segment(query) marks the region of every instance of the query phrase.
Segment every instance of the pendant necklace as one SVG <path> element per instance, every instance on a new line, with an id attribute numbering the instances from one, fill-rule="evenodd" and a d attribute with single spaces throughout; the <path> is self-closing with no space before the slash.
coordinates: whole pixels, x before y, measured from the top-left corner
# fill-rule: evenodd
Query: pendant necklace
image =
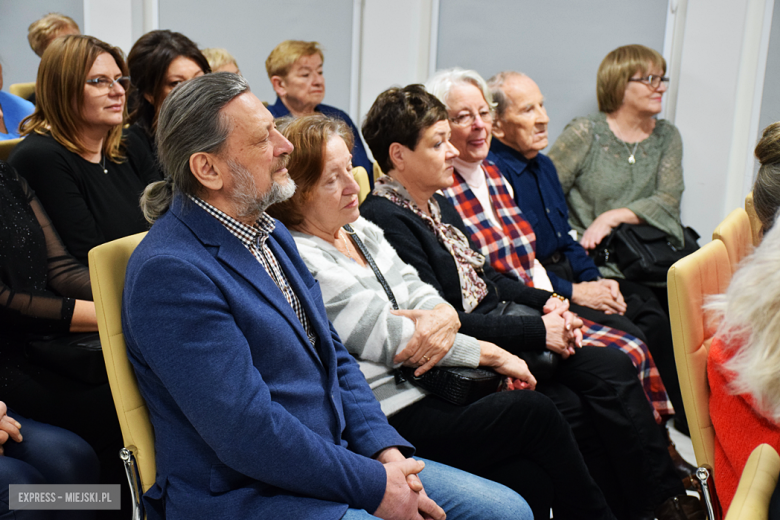
<path id="1" fill-rule="evenodd" d="M 346 238 L 345 234 L 340 235 L 344 243 L 344 245 L 346 249 L 346 253 L 350 260 L 351 260 L 356 263 L 358 262 L 352 257 Z"/>
<path id="2" fill-rule="evenodd" d="M 621 140 L 621 141 L 626 149 L 629 153 L 628 163 L 632 165 L 636 163 L 635 155 L 639 142 L 634 143 L 633 151 L 630 150 L 628 146 L 625 142 Z"/>
<path id="3" fill-rule="evenodd" d="M 102 155 L 102 165 L 101 165 L 103 169 L 104 174 L 108 174 L 106 166 L 105 155 Z"/>
<path id="4" fill-rule="evenodd" d="M 623 145 L 629 154 L 628 162 L 631 166 L 636 163 L 635 155 L 640 141 L 638 141 L 634 144 L 633 151 L 629 148 L 625 141 L 619 136 L 613 133 L 615 136 Z M 641 121 L 635 128 L 634 130 L 640 126 Z M 615 124 L 617 127 L 617 123 L 615 120 Z"/>

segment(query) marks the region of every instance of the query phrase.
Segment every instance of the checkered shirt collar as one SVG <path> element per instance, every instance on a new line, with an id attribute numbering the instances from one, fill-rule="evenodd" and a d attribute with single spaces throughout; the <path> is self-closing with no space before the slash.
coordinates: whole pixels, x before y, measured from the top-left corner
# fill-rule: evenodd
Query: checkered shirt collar
<path id="1" fill-rule="evenodd" d="M 275 220 L 266 213 L 262 213 L 253 227 L 242 223 L 200 198 L 188 195 L 191 200 L 221 223 L 247 247 L 252 247 L 264 242 L 267 238 L 275 229 Z"/>

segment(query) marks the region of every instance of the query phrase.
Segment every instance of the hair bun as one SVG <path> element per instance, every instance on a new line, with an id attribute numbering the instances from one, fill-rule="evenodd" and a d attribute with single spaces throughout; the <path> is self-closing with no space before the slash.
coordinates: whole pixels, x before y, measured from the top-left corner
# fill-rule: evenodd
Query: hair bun
<path id="1" fill-rule="evenodd" d="M 771 164 L 780 163 L 780 122 L 775 122 L 764 129 L 762 136 L 755 149 L 755 155 L 762 166 Z"/>

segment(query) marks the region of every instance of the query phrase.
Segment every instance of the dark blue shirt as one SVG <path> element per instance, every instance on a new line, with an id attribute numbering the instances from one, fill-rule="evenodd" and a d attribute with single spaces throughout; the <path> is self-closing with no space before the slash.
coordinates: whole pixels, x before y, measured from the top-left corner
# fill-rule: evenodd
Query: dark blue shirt
<path id="1" fill-rule="evenodd" d="M 515 201 L 534 230 L 536 237 L 536 257 L 542 262 L 557 252 L 565 255 L 571 265 L 574 276 L 573 282 L 593 281 L 600 277 L 599 271 L 583 247 L 569 234 L 571 228 L 568 222 L 568 210 L 564 194 L 553 162 L 545 155 L 539 154 L 533 159 L 527 159 L 520 153 L 494 138 L 492 142 L 488 160 L 492 160 L 513 187 Z M 548 271 L 549 276 L 555 292 L 569 298 L 572 294 L 572 282 L 560 278 Z"/>
<path id="2" fill-rule="evenodd" d="M 322 104 L 315 106 L 315 111 L 330 117 L 338 118 L 345 122 L 351 129 L 354 139 L 354 146 L 352 152 L 352 162 L 353 166 L 361 166 L 365 168 L 368 174 L 371 191 L 374 187 L 373 174 L 373 164 L 369 159 L 362 141 L 360 132 L 351 119 L 346 113 L 334 107 Z M 267 106 L 268 109 L 275 118 L 283 117 L 291 113 L 278 96 L 275 104 Z"/>

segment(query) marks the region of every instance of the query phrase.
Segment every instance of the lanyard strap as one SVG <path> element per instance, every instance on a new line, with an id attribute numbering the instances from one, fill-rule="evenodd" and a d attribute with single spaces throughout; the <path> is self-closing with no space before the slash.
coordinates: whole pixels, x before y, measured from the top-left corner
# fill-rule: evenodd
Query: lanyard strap
<path id="1" fill-rule="evenodd" d="M 342 227 L 348 234 L 357 247 L 362 253 L 384 290 L 392 305 L 394 310 L 398 310 L 399 308 L 393 293 L 383 275 L 377 266 L 373 258 L 353 228 L 348 223 Z"/>

